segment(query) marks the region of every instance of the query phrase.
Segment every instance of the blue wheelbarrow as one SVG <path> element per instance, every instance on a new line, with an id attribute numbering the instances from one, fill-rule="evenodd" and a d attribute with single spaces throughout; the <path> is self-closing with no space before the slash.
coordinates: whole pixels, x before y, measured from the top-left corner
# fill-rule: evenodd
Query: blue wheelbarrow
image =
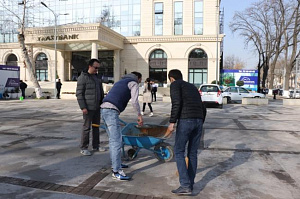
<path id="1" fill-rule="evenodd" d="M 121 125 L 123 125 L 122 131 L 123 149 L 122 147 L 123 156 L 125 156 L 124 144 L 132 147 L 127 151 L 128 159 L 132 160 L 136 157 L 141 149 L 145 149 L 153 152 L 155 156 L 159 161 L 163 162 L 167 162 L 173 159 L 174 154 L 173 147 L 169 144 L 165 142 L 165 136 L 167 132 L 168 128 L 167 126 L 159 125 L 146 124 L 139 127 L 137 123 L 127 123 L 121 120 L 120 121 Z"/>

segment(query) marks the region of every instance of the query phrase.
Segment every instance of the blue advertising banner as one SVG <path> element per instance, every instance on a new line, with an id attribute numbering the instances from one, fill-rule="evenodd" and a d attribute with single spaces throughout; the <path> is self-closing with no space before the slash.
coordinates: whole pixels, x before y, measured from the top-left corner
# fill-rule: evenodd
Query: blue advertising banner
<path id="1" fill-rule="evenodd" d="M 241 69 L 243 70 L 221 70 L 221 74 L 220 81 L 221 85 L 225 87 L 228 86 L 237 86 L 236 83 L 238 81 L 244 81 L 244 85 L 243 87 L 249 90 L 253 91 L 257 91 L 258 79 L 258 71 L 256 70 L 247 70 Z"/>
<path id="2" fill-rule="evenodd" d="M 20 87 L 19 86 L 20 76 L 20 67 L 16 66 L 12 66 L 0 65 L 0 99 L 3 98 L 3 94 L 6 92 L 7 93 L 11 93 L 15 92 L 16 88 Z"/>

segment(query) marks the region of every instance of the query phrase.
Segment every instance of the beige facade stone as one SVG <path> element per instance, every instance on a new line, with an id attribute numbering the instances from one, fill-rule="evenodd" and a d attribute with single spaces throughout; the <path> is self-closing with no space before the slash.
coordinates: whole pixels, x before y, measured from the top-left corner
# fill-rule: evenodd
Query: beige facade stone
<path id="1" fill-rule="evenodd" d="M 114 50 L 114 80 L 116 81 L 127 72 L 138 71 L 142 73 L 144 79 L 149 76 L 149 59 L 150 55 L 154 50 L 159 49 L 163 50 L 167 55 L 167 70 L 178 69 L 182 71 L 184 80 L 188 80 L 188 68 L 189 54 L 195 49 L 199 48 L 205 51 L 208 57 L 208 83 L 216 79 L 217 45 L 217 37 L 219 42 L 218 51 L 220 50 L 220 42 L 222 42 L 224 35 L 217 35 L 217 4 L 218 0 L 204 0 L 203 25 L 203 35 L 194 35 L 194 16 L 193 12 L 194 8 L 194 0 L 183 0 L 183 35 L 174 35 L 174 0 L 143 0 L 141 3 L 141 36 L 131 37 L 125 37 L 102 25 L 96 24 L 84 24 L 61 26 L 57 26 L 57 34 L 59 37 L 57 41 L 57 73 L 63 83 L 62 92 L 75 92 L 76 82 L 68 82 L 72 77 L 71 70 L 72 52 L 81 51 L 91 51 L 91 58 L 97 55 L 95 50 Z M 48 59 L 48 81 L 40 82 L 42 88 L 49 89 L 54 88 L 54 67 L 55 63 L 54 40 L 54 27 L 48 27 L 44 28 L 31 28 L 26 30 L 26 44 L 33 47 L 33 60 L 35 60 L 38 54 L 42 52 L 46 54 Z M 21 57 L 21 52 L 18 44 L 0 44 L 0 64 L 5 66 L 7 58 L 10 54 L 15 54 L 18 59 L 18 64 L 21 68 L 20 73 L 20 78 L 24 80 L 29 80 L 28 75 Z M 154 36 L 154 2 L 164 2 L 163 25 L 163 36 Z M 30 82 L 25 82 L 31 87 Z M 222 54 L 219 51 L 218 55 Z"/>

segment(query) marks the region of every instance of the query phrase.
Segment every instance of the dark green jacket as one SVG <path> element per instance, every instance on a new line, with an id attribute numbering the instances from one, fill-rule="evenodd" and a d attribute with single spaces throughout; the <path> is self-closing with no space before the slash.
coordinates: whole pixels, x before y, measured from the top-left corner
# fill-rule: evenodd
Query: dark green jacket
<path id="1" fill-rule="evenodd" d="M 86 72 L 82 72 L 77 81 L 76 95 L 79 106 L 81 110 L 85 108 L 88 110 L 95 110 L 99 108 L 101 104 L 104 97 L 104 93 L 101 80 L 97 75 L 98 81 L 98 82 L 95 82 L 93 76 Z M 100 99 L 101 100 L 97 101 L 96 87 L 96 83 L 100 84 Z"/>

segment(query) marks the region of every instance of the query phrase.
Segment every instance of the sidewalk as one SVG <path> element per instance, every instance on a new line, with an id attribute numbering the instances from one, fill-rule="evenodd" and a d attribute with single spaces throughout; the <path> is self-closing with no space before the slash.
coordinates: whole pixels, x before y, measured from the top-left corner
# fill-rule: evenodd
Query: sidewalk
<path id="1" fill-rule="evenodd" d="M 128 182 L 112 180 L 110 172 L 110 160 L 108 151 L 95 153 L 91 156 L 83 156 L 79 153 L 80 131 L 82 124 L 82 116 L 76 100 L 61 100 L 51 99 L 47 100 L 0 101 L 1 114 L 0 119 L 0 198 L 41 198 L 45 199 L 62 198 L 108 198 L 112 199 L 131 198 L 192 198 L 190 197 L 178 197 L 172 194 L 171 190 L 179 187 L 175 161 L 164 163 L 159 162 L 152 152 L 142 149 L 134 160 L 126 162 L 130 167 L 124 171 L 133 179 Z M 198 172 L 193 194 L 193 198 L 213 199 L 218 198 L 230 199 L 235 198 L 300 199 L 300 122 L 299 116 L 300 107 L 283 107 L 279 100 L 269 100 L 269 106 L 246 106 L 239 104 L 226 104 L 223 109 L 213 108 L 208 108 L 208 112 L 198 157 Z M 153 103 L 154 117 L 144 116 L 145 123 L 160 124 L 167 124 L 170 112 L 171 104 L 163 102 Z M 125 112 L 121 114 L 121 119 L 127 122 L 133 122 L 137 119 L 130 104 Z M 106 132 L 102 130 L 100 138 L 102 146 L 108 148 L 108 138 Z M 165 142 L 174 144 L 174 135 Z"/>

